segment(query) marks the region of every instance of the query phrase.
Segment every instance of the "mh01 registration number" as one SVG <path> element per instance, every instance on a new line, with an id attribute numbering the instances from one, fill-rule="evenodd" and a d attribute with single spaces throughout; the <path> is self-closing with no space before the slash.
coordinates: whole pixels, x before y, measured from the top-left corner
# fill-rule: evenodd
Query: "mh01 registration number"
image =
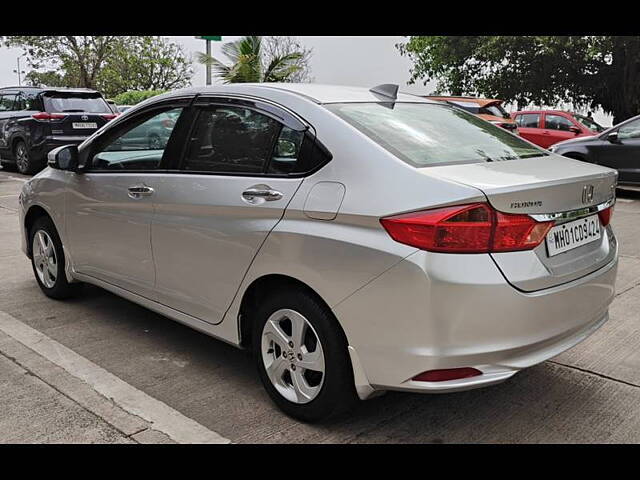
<path id="1" fill-rule="evenodd" d="M 553 256 L 598 240 L 601 238 L 601 228 L 598 215 L 594 215 L 553 227 L 546 236 L 546 243 L 549 256 Z"/>

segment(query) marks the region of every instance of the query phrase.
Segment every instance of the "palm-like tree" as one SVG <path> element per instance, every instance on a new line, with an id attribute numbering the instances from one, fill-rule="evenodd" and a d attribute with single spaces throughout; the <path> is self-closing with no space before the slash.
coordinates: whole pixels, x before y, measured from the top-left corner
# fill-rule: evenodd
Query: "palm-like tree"
<path id="1" fill-rule="evenodd" d="M 200 63 L 212 66 L 213 74 L 219 78 L 225 83 L 265 82 L 286 82 L 304 67 L 300 63 L 304 55 L 304 52 L 293 52 L 274 55 L 268 58 L 264 51 L 262 36 L 247 36 L 235 41 L 222 44 L 222 52 L 230 62 L 230 66 L 215 58 L 202 53 L 197 53 L 197 58 Z"/>

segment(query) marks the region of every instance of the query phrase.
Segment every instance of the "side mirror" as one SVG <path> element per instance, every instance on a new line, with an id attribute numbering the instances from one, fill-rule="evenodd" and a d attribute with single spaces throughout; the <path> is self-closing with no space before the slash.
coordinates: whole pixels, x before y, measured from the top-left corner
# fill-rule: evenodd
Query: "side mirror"
<path id="1" fill-rule="evenodd" d="M 581 129 L 575 126 L 571 126 L 570 128 L 569 126 L 569 131 L 570 131 L 577 135 L 581 133 Z"/>
<path id="2" fill-rule="evenodd" d="M 78 167 L 78 149 L 77 145 L 66 145 L 64 146 L 58 147 L 52 150 L 48 154 L 48 165 L 53 168 L 68 171 L 77 171 Z"/>
<path id="3" fill-rule="evenodd" d="M 610 142 L 611 143 L 619 143 L 619 138 L 617 130 L 616 132 L 612 132 L 607 135 L 606 140 Z"/>

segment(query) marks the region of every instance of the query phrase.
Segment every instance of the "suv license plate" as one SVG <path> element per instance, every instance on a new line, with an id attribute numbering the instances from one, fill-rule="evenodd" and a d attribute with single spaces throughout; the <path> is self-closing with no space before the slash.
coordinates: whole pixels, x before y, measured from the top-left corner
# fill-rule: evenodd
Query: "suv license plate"
<path id="1" fill-rule="evenodd" d="M 97 123 L 93 122 L 73 122 L 72 125 L 74 129 L 97 129 Z"/>
<path id="2" fill-rule="evenodd" d="M 601 227 L 598 214 L 553 227 L 546 236 L 546 242 L 548 253 L 550 257 L 598 240 L 601 238 Z"/>

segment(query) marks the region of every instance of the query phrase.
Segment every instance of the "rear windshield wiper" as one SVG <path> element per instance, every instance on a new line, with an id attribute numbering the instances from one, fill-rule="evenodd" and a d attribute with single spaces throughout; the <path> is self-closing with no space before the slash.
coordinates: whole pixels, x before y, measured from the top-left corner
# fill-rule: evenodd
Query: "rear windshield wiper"
<path id="1" fill-rule="evenodd" d="M 66 110 L 62 110 L 62 112 L 84 112 L 84 110 L 82 109 L 64 109 Z"/>

